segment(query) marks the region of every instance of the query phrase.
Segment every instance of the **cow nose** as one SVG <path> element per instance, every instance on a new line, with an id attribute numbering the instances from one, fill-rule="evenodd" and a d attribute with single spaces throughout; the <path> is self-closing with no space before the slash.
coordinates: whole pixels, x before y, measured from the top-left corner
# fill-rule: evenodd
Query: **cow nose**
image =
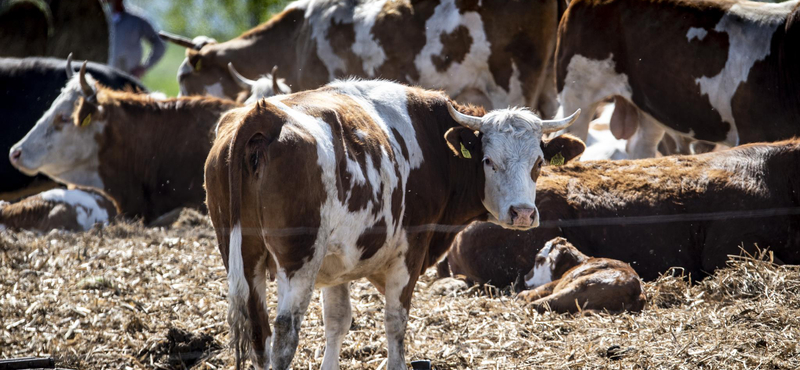
<path id="1" fill-rule="evenodd" d="M 512 222 L 513 226 L 529 227 L 531 226 L 533 221 L 534 221 L 536 209 L 534 208 L 512 206 L 509 210 L 510 215 Z"/>
<path id="2" fill-rule="evenodd" d="M 20 149 L 12 149 L 9 154 L 9 158 L 11 163 L 14 164 L 16 164 L 19 160 L 21 156 L 22 152 Z"/>

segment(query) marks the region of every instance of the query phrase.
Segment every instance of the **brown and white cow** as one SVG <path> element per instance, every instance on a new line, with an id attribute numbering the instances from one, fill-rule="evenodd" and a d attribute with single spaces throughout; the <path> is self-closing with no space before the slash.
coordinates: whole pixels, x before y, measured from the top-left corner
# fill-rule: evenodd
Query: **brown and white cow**
<path id="1" fill-rule="evenodd" d="M 800 9 L 796 0 L 773 4 L 745 1 L 715 0 L 573 0 L 560 23 L 556 62 L 557 86 L 562 104 L 567 112 L 579 108 L 590 113 L 597 103 L 608 97 L 615 97 L 617 102 L 611 125 L 612 130 L 619 138 L 629 138 L 628 151 L 632 158 L 654 157 L 658 143 L 666 131 L 700 140 L 732 146 L 748 143 L 777 141 L 800 135 L 800 67 Z M 568 131 L 585 139 L 589 117 L 584 115 Z"/>
<path id="2" fill-rule="evenodd" d="M 52 189 L 23 199 L 13 203 L 0 201 L 0 231 L 7 229 L 24 230 L 33 230 L 41 232 L 47 232 L 53 229 L 59 229 L 71 231 L 85 231 L 90 229 L 96 224 L 108 224 L 117 214 L 117 209 L 114 203 L 99 192 L 89 189 Z"/>
<path id="3" fill-rule="evenodd" d="M 300 0 L 292 3 L 267 22 L 227 42 L 217 43 L 206 38 L 191 40 L 166 34 L 165 38 L 188 48 L 178 74 L 182 95 L 205 94 L 234 99 L 240 90 L 226 67 L 231 61 L 243 75 L 251 79 L 268 72 L 275 64 L 279 67 L 289 86 L 295 91 L 317 88 L 335 79 L 350 76 L 387 79 L 413 85 L 444 90 L 458 101 L 471 103 L 487 107 L 529 106 L 552 118 L 558 108 L 552 71 L 557 27 L 566 2 L 559 0 L 505 0 L 495 1 L 465 0 L 394 1 L 384 0 Z"/>
<path id="4" fill-rule="evenodd" d="M 130 217 L 142 217 L 146 223 L 178 207 L 190 207 L 203 208 L 203 164 L 213 141 L 215 124 L 225 111 L 240 106 L 232 101 L 203 97 L 192 97 L 158 100 L 144 94 L 114 91 L 99 85 L 82 67 L 81 73 L 72 78 L 50 108 L 25 137 L 12 147 L 10 157 L 13 165 L 26 174 L 42 173 L 60 182 L 88 187 L 102 191 L 116 201 L 123 216 Z"/>
<path id="5" fill-rule="evenodd" d="M 351 321 L 348 282 L 365 277 L 386 295 L 385 319 L 388 347 L 388 370 L 405 369 L 403 340 L 413 289 L 419 275 L 439 260 L 449 246 L 455 231 L 470 220 L 487 218 L 508 228 L 527 229 L 539 225 L 538 211 L 534 205 L 537 181 L 542 164 L 558 154 L 568 160 L 580 154 L 585 144 L 567 135 L 543 142 L 542 135 L 568 126 L 575 116 L 559 121 L 543 121 L 525 109 L 504 109 L 483 114 L 473 108 L 469 115 L 454 110 L 443 93 L 412 88 L 389 81 L 337 81 L 317 90 L 272 97 L 232 111 L 221 117 L 218 135 L 206 163 L 207 203 L 228 273 L 229 321 L 239 366 L 239 352 L 250 345 L 252 362 L 258 368 L 287 369 L 298 345 L 299 330 L 314 288 L 323 288 L 323 314 L 327 340 L 322 369 L 338 369 L 339 351 Z M 266 309 L 266 271 L 277 277 L 278 305 L 273 338 Z"/>
<path id="6" fill-rule="evenodd" d="M 472 225 L 458 236 L 448 255 L 449 264 L 454 274 L 461 274 L 478 283 L 490 281 L 497 286 L 509 285 L 533 266 L 533 257 L 545 242 L 557 236 L 565 237 L 586 255 L 617 259 L 631 264 L 644 280 L 653 280 L 673 266 L 679 266 L 697 280 L 725 265 L 729 255 L 739 255 L 741 246 L 749 252 L 754 252 L 755 245 L 772 250 L 776 259 L 793 265 L 800 262 L 800 138 L 771 144 L 750 144 L 723 151 L 691 156 L 675 156 L 638 160 L 576 162 L 559 167 L 549 166 L 544 169 L 537 184 L 537 203 L 544 221 L 537 229 L 524 232 L 509 232 L 485 223 Z"/>
<path id="7" fill-rule="evenodd" d="M 637 312 L 642 310 L 646 302 L 643 286 L 639 277 L 629 264 L 613 259 L 589 257 L 582 253 L 564 238 L 558 237 L 547 242 L 536 256 L 533 268 L 524 278 L 525 286 L 528 290 L 519 293 L 517 298 L 531 303 L 540 313 L 550 309 L 558 313 L 593 312 L 604 312 L 617 313 L 625 311 Z"/>

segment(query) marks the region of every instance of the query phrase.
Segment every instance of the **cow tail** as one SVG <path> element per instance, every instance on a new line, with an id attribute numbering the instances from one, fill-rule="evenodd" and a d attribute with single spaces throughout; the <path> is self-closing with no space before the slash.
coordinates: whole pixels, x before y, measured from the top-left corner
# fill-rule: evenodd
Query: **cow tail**
<path id="1" fill-rule="evenodd" d="M 250 287 L 245 275 L 242 250 L 243 234 L 241 218 L 242 190 L 243 179 L 247 170 L 244 165 L 248 161 L 247 154 L 248 144 L 256 135 L 261 134 L 265 136 L 264 131 L 251 117 L 246 117 L 241 125 L 234 134 L 230 145 L 228 162 L 229 166 L 230 218 L 231 234 L 230 232 L 228 259 L 228 322 L 230 326 L 230 343 L 235 351 L 236 370 L 241 369 L 243 353 L 249 353 L 251 336 L 251 321 L 247 307 L 250 291 Z"/>

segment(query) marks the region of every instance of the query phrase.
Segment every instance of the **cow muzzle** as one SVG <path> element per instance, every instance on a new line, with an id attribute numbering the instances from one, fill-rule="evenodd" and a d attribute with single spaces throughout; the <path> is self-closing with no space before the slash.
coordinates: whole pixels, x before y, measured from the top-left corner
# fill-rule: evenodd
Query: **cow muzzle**
<path id="1" fill-rule="evenodd" d="M 538 210 L 534 207 L 526 206 L 512 206 L 509 210 L 509 215 L 511 219 L 513 227 L 528 228 L 537 227 L 539 224 Z"/>
<path id="2" fill-rule="evenodd" d="M 12 147 L 9 153 L 9 160 L 13 167 L 20 171 L 29 176 L 35 175 L 38 172 L 27 167 L 26 167 L 24 163 L 23 152 L 21 148 L 16 146 Z"/>

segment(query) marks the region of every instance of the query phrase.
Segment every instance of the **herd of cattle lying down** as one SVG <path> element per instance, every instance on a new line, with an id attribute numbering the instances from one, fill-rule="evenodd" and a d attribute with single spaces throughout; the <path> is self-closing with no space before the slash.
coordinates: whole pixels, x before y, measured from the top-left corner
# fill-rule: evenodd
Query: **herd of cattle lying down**
<path id="1" fill-rule="evenodd" d="M 0 228 L 48 231 L 53 228 L 81 231 L 116 219 L 141 219 L 148 224 L 182 206 L 208 210 L 228 274 L 229 323 L 238 368 L 247 354 L 256 368 L 288 369 L 297 347 L 301 324 L 314 288 L 322 288 L 326 342 L 322 369 L 337 369 L 343 339 L 350 327 L 349 281 L 366 277 L 384 296 L 389 369 L 405 369 L 404 336 L 414 286 L 421 273 L 436 264 L 441 276 L 459 275 L 474 283 L 513 285 L 539 310 L 638 311 L 645 306 L 640 277 L 648 281 L 677 265 L 698 279 L 721 267 L 731 253 L 767 246 L 780 263 L 800 263 L 800 123 L 800 69 L 798 0 L 775 4 L 720 0 L 592 0 L 517 2 L 483 6 L 480 1 L 428 0 L 410 2 L 299 0 L 261 26 L 223 44 L 204 36 L 191 39 L 165 33 L 161 36 L 188 49 L 178 74 L 182 97 L 168 98 L 150 93 L 134 78 L 104 66 L 38 58 L 0 60 L 0 76 L 10 98 L 0 109 L 15 125 L 5 126 L 10 167 L 3 163 L 0 193 L 20 190 L 32 181 L 24 175 L 42 175 L 68 186 L 0 205 Z M 267 311 L 267 279 L 277 280 L 278 305 L 273 327 Z M 599 115 L 609 130 L 589 126 L 595 112 L 611 99 L 615 103 Z M 709 142 L 735 148 L 698 154 Z"/>

